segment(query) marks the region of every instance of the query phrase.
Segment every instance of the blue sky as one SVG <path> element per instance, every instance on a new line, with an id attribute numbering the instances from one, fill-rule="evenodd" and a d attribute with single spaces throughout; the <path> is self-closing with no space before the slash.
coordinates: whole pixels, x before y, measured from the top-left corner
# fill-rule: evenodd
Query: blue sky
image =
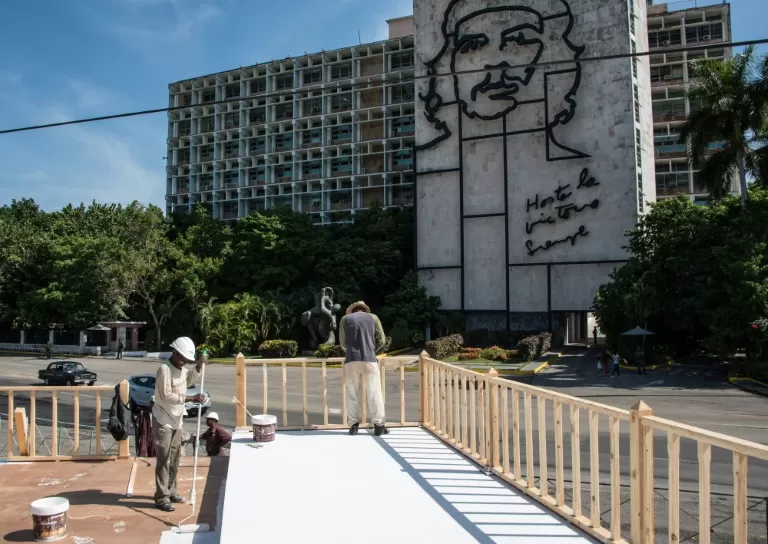
<path id="1" fill-rule="evenodd" d="M 0 3 L 0 126 L 5 128 L 167 106 L 167 86 L 170 82 L 269 60 L 347 46 L 358 41 L 358 29 L 364 43 L 386 38 L 386 19 L 413 13 L 411 0 L 118 0 L 31 0 Z M 166 115 L 148 116 L 0 136 L 0 206 L 22 197 L 32 198 L 49 211 L 71 202 L 140 202 L 164 205 Z M 768 37 L 764 23 L 768 14 L 767 0 L 732 0 L 734 40 Z M 693 7 L 693 1 L 671 4 L 675 8 Z"/>

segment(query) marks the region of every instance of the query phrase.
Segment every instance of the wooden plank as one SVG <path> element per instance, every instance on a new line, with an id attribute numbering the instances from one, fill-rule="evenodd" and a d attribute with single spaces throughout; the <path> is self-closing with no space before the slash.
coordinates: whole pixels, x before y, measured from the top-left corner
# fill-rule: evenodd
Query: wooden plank
<path id="1" fill-rule="evenodd" d="M 282 370 L 282 414 L 283 426 L 288 426 L 288 413 L 287 390 L 287 366 L 284 361 L 281 366 Z M 345 391 L 342 391 L 343 404 L 345 397 Z M 343 369 L 342 371 L 342 377 L 343 375 Z"/>
<path id="2" fill-rule="evenodd" d="M 22 457 L 18 456 L 7 460 L 10 462 L 63 462 L 67 461 L 78 462 L 90 462 L 113 461 L 118 459 L 117 455 L 89 455 L 77 456 L 57 455 L 55 456 L 52 455 L 48 456 Z"/>
<path id="3" fill-rule="evenodd" d="M 710 528 L 711 526 L 711 499 L 710 495 L 711 491 L 711 447 L 708 443 L 698 442 L 699 489 L 699 544 L 710 544 L 711 540 Z"/>
<path id="4" fill-rule="evenodd" d="M 301 369 L 302 371 L 302 406 L 303 422 L 306 427 L 309 423 L 307 401 L 307 382 L 306 361 L 302 361 Z"/>
<path id="5" fill-rule="evenodd" d="M 468 428 L 469 424 L 468 418 L 469 420 L 468 408 L 469 410 L 468 398 L 469 378 L 465 375 L 460 377 L 461 383 L 461 407 L 462 411 L 461 418 L 461 445 L 465 448 L 469 448 L 469 432 Z"/>
<path id="6" fill-rule="evenodd" d="M 322 388 L 323 422 L 324 425 L 328 425 L 329 423 L 328 402 L 327 395 L 327 373 L 326 364 L 324 360 L 322 363 Z"/>
<path id="7" fill-rule="evenodd" d="M 590 410 L 589 415 L 590 451 L 590 493 L 591 497 L 590 516 L 591 523 L 593 528 L 601 528 L 600 511 L 599 465 L 599 426 L 599 414 Z"/>
<path id="8" fill-rule="evenodd" d="M 237 402 L 235 407 L 236 413 L 236 428 L 245 428 L 247 424 L 246 421 L 247 391 L 246 387 L 247 379 L 247 370 L 244 356 L 241 353 L 236 356 L 236 396 Z"/>
<path id="9" fill-rule="evenodd" d="M 29 455 L 33 458 L 36 454 L 36 395 L 34 391 L 32 391 L 29 396 L 30 402 L 29 429 L 30 440 L 29 441 Z"/>
<path id="10" fill-rule="evenodd" d="M 508 388 L 505 386 L 501 388 L 502 432 L 502 451 L 501 453 L 503 462 L 502 469 L 504 474 L 510 474 L 509 442 L 509 413 Z"/>
<path id="11" fill-rule="evenodd" d="M 572 482 L 572 508 L 574 517 L 581 517 L 582 513 L 581 492 L 580 444 L 580 411 L 578 405 L 570 405 L 571 450 Z"/>
<path id="12" fill-rule="evenodd" d="M 342 382 L 342 424 L 347 427 L 348 424 L 347 402 L 346 383 L 346 366 L 344 363 L 341 368 Z"/>
<path id="13" fill-rule="evenodd" d="M 125 438 L 127 439 L 118 442 L 118 458 L 122 459 L 126 459 L 130 457 L 130 442 L 129 444 L 130 437 Z M 124 405 L 128 405 L 129 401 L 129 385 L 127 380 L 122 380 L 120 383 L 119 392 L 120 398 Z"/>
<path id="14" fill-rule="evenodd" d="M 527 483 L 528 488 L 532 489 L 536 489 L 535 485 L 535 481 L 533 435 L 532 400 L 532 396 L 529 391 L 525 391 L 524 396 L 524 407 L 526 447 L 526 461 Z"/>
<path id="15" fill-rule="evenodd" d="M 449 370 L 446 372 L 445 395 L 446 404 L 445 408 L 447 412 L 447 422 L 445 431 L 451 441 L 455 442 L 454 427 L 453 396 L 453 389 L 452 385 L 454 373 Z"/>
<path id="16" fill-rule="evenodd" d="M 539 448 L 539 487 L 542 497 L 549 497 L 548 467 L 547 444 L 547 436 L 546 399 L 539 396 L 537 400 L 538 432 Z"/>
<path id="17" fill-rule="evenodd" d="M 96 414 L 95 429 L 96 449 L 97 455 L 101 455 L 102 451 L 101 436 L 101 393 L 97 391 L 95 403 L 96 405 L 95 410 Z"/>
<path id="18" fill-rule="evenodd" d="M 126 491 L 126 497 L 130 499 L 133 495 L 134 484 L 138 470 L 138 463 L 135 459 L 132 464 Z"/>
<path id="19" fill-rule="evenodd" d="M 446 391 L 446 370 L 441 368 L 440 371 L 440 431 L 447 435 L 448 430 L 447 425 L 447 414 Z"/>
<path id="20" fill-rule="evenodd" d="M 405 364 L 401 362 L 399 365 L 400 377 L 400 422 L 403 423 L 405 422 Z M 422 391 L 422 389 L 419 390 Z"/>
<path id="21" fill-rule="evenodd" d="M 479 442 L 479 459 L 481 463 L 486 463 L 488 454 L 487 447 L 487 431 L 486 427 L 487 411 L 486 389 L 485 389 L 487 382 L 483 379 L 478 379 L 478 428 L 479 434 L 478 438 Z"/>
<path id="22" fill-rule="evenodd" d="M 51 443 L 52 441 L 51 450 L 52 457 L 58 457 L 58 397 L 57 392 L 55 389 L 52 393 L 52 410 L 51 415 L 52 423 Z M 96 422 L 97 434 L 97 444 L 100 444 L 100 437 L 99 412 L 97 409 L 97 418 Z M 97 406 L 99 406 L 100 392 L 97 392 Z M 100 454 L 101 450 L 100 449 L 96 451 Z"/>
<path id="23" fill-rule="evenodd" d="M 563 418 L 562 401 L 554 401 L 555 436 L 556 462 L 556 490 L 555 495 L 556 505 L 562 507 L 565 503 L 564 472 L 564 459 L 563 436 Z"/>
<path id="24" fill-rule="evenodd" d="M 644 463 L 645 458 L 643 440 L 644 420 L 654 413 L 644 401 L 640 401 L 630 409 L 630 509 L 631 513 L 630 520 L 630 542 L 644 542 L 645 511 L 643 507 L 644 496 L 653 492 L 652 487 L 649 491 L 644 489 L 645 481 L 644 471 L 646 470 Z"/>
<path id="25" fill-rule="evenodd" d="M 7 406 L 8 410 L 7 421 L 7 456 L 10 460 L 14 455 L 13 445 L 14 443 L 14 419 L 13 415 L 14 411 L 14 391 L 8 391 L 8 401 Z"/>
<path id="26" fill-rule="evenodd" d="M 609 420 L 610 446 L 610 458 L 611 462 L 610 467 L 611 491 L 611 523 L 610 527 L 612 540 L 617 541 L 621 538 L 621 488 L 620 459 L 619 441 L 620 435 L 620 420 L 612 415 Z"/>
<path id="27" fill-rule="evenodd" d="M 477 381 L 475 376 L 471 376 L 469 383 L 470 407 L 470 450 L 473 455 L 479 455 L 477 440 L 477 408 L 476 404 L 477 388 Z"/>
<path id="28" fill-rule="evenodd" d="M 512 397 L 512 405 L 513 410 L 512 417 L 513 445 L 513 461 L 514 479 L 521 480 L 521 457 L 520 434 L 519 394 L 517 390 L 513 388 Z"/>
<path id="29" fill-rule="evenodd" d="M 501 471 L 500 447 L 499 449 L 500 439 L 499 400 L 499 385 L 494 383 L 487 379 L 486 383 L 489 388 L 488 398 L 489 406 L 488 414 L 489 424 L 489 437 L 488 441 L 489 447 L 488 457 L 491 468 Z M 490 378 L 498 376 L 498 372 L 491 367 L 487 375 Z"/>
<path id="30" fill-rule="evenodd" d="M 26 411 L 24 407 L 19 407 L 14 409 L 13 413 L 13 417 L 15 424 L 15 435 L 19 450 L 19 455 L 24 456 L 29 456 L 28 439 L 28 424 L 26 415 Z"/>
<path id="31" fill-rule="evenodd" d="M 680 483 L 679 479 L 680 437 L 676 434 L 669 432 L 667 436 L 668 470 L 668 530 L 669 542 L 676 543 L 680 541 L 680 531 L 679 527 L 680 517 Z"/>
<path id="32" fill-rule="evenodd" d="M 453 388 L 452 388 L 454 400 L 453 401 L 454 415 L 453 419 L 454 423 L 453 430 L 454 437 L 457 443 L 461 444 L 461 411 L 460 386 L 462 379 L 461 374 L 455 374 L 453 380 Z"/>
<path id="33" fill-rule="evenodd" d="M 73 393 L 82 390 L 82 386 L 0 386 L 0 394 L 12 392 L 16 393 L 49 392 L 56 391 L 60 393 L 63 392 Z M 87 390 L 90 392 L 99 391 L 106 392 L 110 392 L 114 391 L 114 386 L 88 386 Z"/>
<path id="34" fill-rule="evenodd" d="M 262 414 L 268 414 L 268 370 L 266 363 L 262 363 Z"/>
<path id="35" fill-rule="evenodd" d="M 748 457 L 742 453 L 733 452 L 734 499 L 734 544 L 747 544 L 748 534 L 748 523 L 747 502 L 748 486 L 747 482 L 748 462 Z"/>
<path id="36" fill-rule="evenodd" d="M 79 452 L 79 445 L 80 435 L 79 424 L 80 426 L 79 417 L 79 411 L 80 405 L 79 392 L 75 392 L 73 399 L 73 409 L 74 427 L 73 431 L 74 435 L 73 446 L 73 454 L 78 456 Z"/>
<path id="37" fill-rule="evenodd" d="M 653 544 L 655 536 L 655 523 L 654 516 L 655 512 L 654 481 L 654 459 L 653 428 L 643 426 L 643 469 L 642 474 L 643 482 L 642 486 L 643 492 L 644 527 L 643 532 L 644 535 L 643 542 L 649 544 Z"/>

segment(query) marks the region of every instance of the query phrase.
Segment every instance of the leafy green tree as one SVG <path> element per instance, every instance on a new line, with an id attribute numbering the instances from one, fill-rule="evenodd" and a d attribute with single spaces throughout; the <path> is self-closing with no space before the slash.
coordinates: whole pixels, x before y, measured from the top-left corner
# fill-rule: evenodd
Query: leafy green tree
<path id="1" fill-rule="evenodd" d="M 381 315 L 385 325 L 390 327 L 394 347 L 401 347 L 422 341 L 425 328 L 435 322 L 439 316 L 440 298 L 428 295 L 425 288 L 419 284 L 417 272 L 411 270 L 407 272 L 401 281 L 398 289 L 386 297 L 385 304 L 382 309 Z"/>
<path id="2" fill-rule="evenodd" d="M 742 203 L 746 203 L 748 196 L 747 179 L 749 175 L 767 184 L 768 155 L 768 56 L 759 58 L 753 45 L 743 53 L 726 60 L 703 59 L 694 63 L 693 69 L 694 82 L 687 94 L 694 108 L 681 132 L 681 141 L 686 142 L 690 140 L 690 155 L 695 165 L 700 169 L 697 175 L 698 183 L 716 198 L 721 198 L 729 192 L 734 173 L 738 173 Z M 712 152 L 712 143 L 721 145 Z"/>

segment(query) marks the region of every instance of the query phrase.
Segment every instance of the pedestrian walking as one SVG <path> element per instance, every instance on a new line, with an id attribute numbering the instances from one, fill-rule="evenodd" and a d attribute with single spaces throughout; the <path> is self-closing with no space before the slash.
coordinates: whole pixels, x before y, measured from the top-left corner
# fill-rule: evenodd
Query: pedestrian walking
<path id="1" fill-rule="evenodd" d="M 122 359 L 123 357 L 124 346 L 125 347 L 124 341 L 121 337 L 118 341 L 117 354 L 117 359 Z"/>
<path id="2" fill-rule="evenodd" d="M 385 335 L 379 319 L 364 302 L 360 301 L 350 305 L 340 323 L 339 329 L 341 346 L 345 349 L 345 371 L 348 418 L 350 425 L 349 434 L 357 435 L 361 416 L 362 384 L 364 379 L 367 398 L 367 406 L 371 421 L 374 423 L 374 434 L 378 436 L 390 433 L 385 424 L 385 410 L 382 392 L 379 362 L 376 356 L 377 351 L 383 347 L 385 342 Z"/>
<path id="3" fill-rule="evenodd" d="M 621 376 L 620 369 L 620 358 L 618 352 L 618 350 L 614 350 L 613 358 L 612 359 L 613 367 L 611 375 L 612 378 L 615 375 Z"/>
<path id="4" fill-rule="evenodd" d="M 596 360 L 597 362 L 597 377 L 601 377 L 605 375 L 604 362 L 603 360 L 604 356 L 602 353 L 598 353 Z"/>
<path id="5" fill-rule="evenodd" d="M 642 349 L 638 349 L 636 353 L 636 358 L 638 371 L 638 375 L 647 375 L 646 367 L 645 362 L 645 355 Z"/>
<path id="6" fill-rule="evenodd" d="M 184 503 L 184 498 L 179 495 L 177 488 L 177 474 L 182 448 L 182 426 L 186 402 L 202 404 L 205 400 L 203 393 L 187 397 L 186 390 L 194 385 L 202 369 L 202 357 L 198 360 L 195 369 L 185 368 L 187 364 L 195 361 L 196 352 L 194 343 L 190 338 L 182 337 L 175 340 L 170 346 L 173 350 L 171 358 L 157 370 L 152 417 L 152 430 L 155 438 L 156 456 L 155 478 L 156 488 L 154 499 L 157 508 L 168 513 L 175 510 L 174 503 Z"/>
<path id="7" fill-rule="evenodd" d="M 593 341 L 594 345 L 597 345 L 597 340 L 598 330 L 596 325 L 595 325 L 592 332 L 593 332 Z"/>

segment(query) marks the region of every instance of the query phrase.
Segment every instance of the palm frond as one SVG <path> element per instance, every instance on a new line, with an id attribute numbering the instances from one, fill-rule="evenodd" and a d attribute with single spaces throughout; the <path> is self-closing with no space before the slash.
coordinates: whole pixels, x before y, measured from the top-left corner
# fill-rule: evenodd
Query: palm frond
<path id="1" fill-rule="evenodd" d="M 695 175 L 695 181 L 700 190 L 707 191 L 713 198 L 717 199 L 726 196 L 730 193 L 735 173 L 738 165 L 737 158 L 737 154 L 733 149 L 726 147 L 705 158 L 699 170 Z"/>

